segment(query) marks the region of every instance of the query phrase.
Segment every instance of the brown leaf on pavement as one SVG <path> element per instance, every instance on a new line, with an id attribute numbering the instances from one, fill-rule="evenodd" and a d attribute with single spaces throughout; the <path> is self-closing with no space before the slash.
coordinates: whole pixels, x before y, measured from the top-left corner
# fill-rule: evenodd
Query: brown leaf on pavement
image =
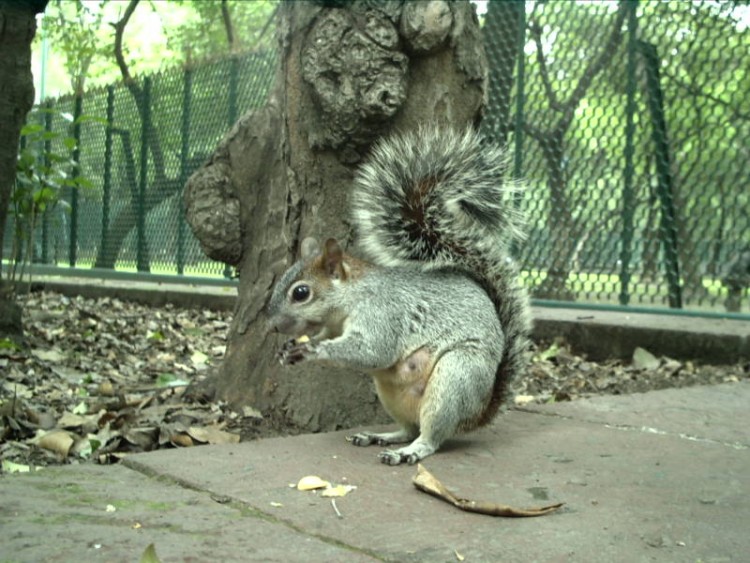
<path id="1" fill-rule="evenodd" d="M 437 478 L 424 468 L 423 464 L 418 464 L 418 470 L 412 481 L 416 488 L 443 500 L 462 510 L 491 516 L 514 517 L 533 517 L 548 514 L 562 507 L 563 503 L 543 507 L 522 509 L 507 505 L 482 501 L 474 501 L 457 497 L 442 484 Z"/>

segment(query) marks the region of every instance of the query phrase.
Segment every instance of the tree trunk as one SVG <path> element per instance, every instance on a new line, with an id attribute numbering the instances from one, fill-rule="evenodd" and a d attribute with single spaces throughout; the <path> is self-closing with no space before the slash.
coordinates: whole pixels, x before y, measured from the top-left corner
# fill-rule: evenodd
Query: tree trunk
<path id="1" fill-rule="evenodd" d="M 485 94 L 486 63 L 476 16 L 469 2 L 436 1 L 408 3 L 389 2 L 371 6 L 364 2 L 343 3 L 340 8 L 312 2 L 283 2 L 279 14 L 280 66 L 270 100 L 263 109 L 246 114 L 227 135 L 207 164 L 192 176 L 185 189 L 186 216 L 207 255 L 236 266 L 240 274 L 239 296 L 224 363 L 209 383 L 210 390 L 235 404 L 252 404 L 268 415 L 311 432 L 385 420 L 367 376 L 327 367 L 309 366 L 282 370 L 274 358 L 283 338 L 268 334 L 263 309 L 275 280 L 296 258 L 300 241 L 306 236 L 335 237 L 349 245 L 354 236 L 348 223 L 348 196 L 354 171 L 377 138 L 392 131 L 408 131 L 422 122 L 441 122 L 461 127 L 478 122 Z"/>
<path id="2" fill-rule="evenodd" d="M 44 10 L 48 0 L 30 0 L 22 1 L 0 0 L 0 262 L 2 261 L 5 227 L 10 197 L 15 179 L 17 156 L 20 132 L 27 115 L 33 104 L 34 90 L 31 69 L 31 45 L 36 29 L 35 15 Z M 0 338 L 11 337 L 20 341 L 22 334 L 20 310 L 14 301 L 12 292 L 2 287 L 3 281 L 0 277 Z"/>
<path id="3" fill-rule="evenodd" d="M 550 194 L 550 208 L 547 212 L 551 226 L 554 225 L 554 229 L 550 229 L 554 234 L 549 252 L 549 264 L 545 278 L 533 293 L 537 298 L 572 301 L 575 297 L 567 285 L 574 261 L 577 246 L 580 239 L 579 228 L 573 215 L 567 179 L 563 170 L 564 144 L 564 129 L 558 128 L 548 132 L 548 142 L 541 145 L 546 167 Z"/>

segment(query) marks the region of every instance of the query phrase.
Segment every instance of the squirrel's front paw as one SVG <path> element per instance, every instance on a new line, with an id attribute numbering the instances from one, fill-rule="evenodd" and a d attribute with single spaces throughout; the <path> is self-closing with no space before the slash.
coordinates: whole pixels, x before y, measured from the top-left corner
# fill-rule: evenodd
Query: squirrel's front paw
<path id="1" fill-rule="evenodd" d="M 313 347 L 309 340 L 301 341 L 298 339 L 291 339 L 283 345 L 277 356 L 281 365 L 293 365 L 299 363 L 308 358 L 313 351 Z"/>

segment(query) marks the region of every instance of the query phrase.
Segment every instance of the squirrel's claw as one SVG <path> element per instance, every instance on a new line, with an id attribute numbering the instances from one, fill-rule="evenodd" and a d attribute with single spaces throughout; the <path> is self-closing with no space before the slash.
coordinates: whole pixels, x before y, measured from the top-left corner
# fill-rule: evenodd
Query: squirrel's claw
<path id="1" fill-rule="evenodd" d="M 278 354 L 279 362 L 283 365 L 293 365 L 299 363 L 307 358 L 312 353 L 312 345 L 308 342 L 299 343 L 296 339 L 292 339 L 285 342 Z"/>

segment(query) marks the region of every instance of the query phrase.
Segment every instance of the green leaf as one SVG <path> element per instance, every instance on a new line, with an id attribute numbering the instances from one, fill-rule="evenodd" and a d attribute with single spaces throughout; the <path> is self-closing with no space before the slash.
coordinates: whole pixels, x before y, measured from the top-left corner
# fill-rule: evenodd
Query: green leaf
<path id="1" fill-rule="evenodd" d="M 94 184 L 87 178 L 83 176 L 78 176 L 72 179 L 72 180 L 77 187 L 89 189 L 94 188 Z"/>
<path id="2" fill-rule="evenodd" d="M 90 115 L 83 114 L 76 119 L 73 123 L 75 124 L 82 123 L 98 123 L 104 125 L 108 124 L 106 119 L 98 116 Z"/>
<path id="3" fill-rule="evenodd" d="M 545 361 L 550 359 L 556 357 L 560 350 L 558 343 L 553 343 L 550 347 L 545 350 L 541 351 L 538 355 L 538 361 Z"/>
<path id="4" fill-rule="evenodd" d="M 39 132 L 44 130 L 43 126 L 39 124 L 31 123 L 32 124 L 27 124 L 22 127 L 20 134 L 22 136 L 28 136 Z"/>
<path id="5" fill-rule="evenodd" d="M 75 138 L 71 137 L 65 137 L 62 142 L 67 149 L 72 151 L 76 148 L 77 144 L 77 142 Z"/>
<path id="6" fill-rule="evenodd" d="M 22 350 L 20 346 L 12 340 L 8 338 L 2 338 L 0 341 L 0 350 L 4 349 L 5 350 L 18 351 Z"/>
<path id="7" fill-rule="evenodd" d="M 185 386 L 189 384 L 189 382 L 183 379 L 182 379 L 171 373 L 162 373 L 158 375 L 155 384 L 159 387 L 174 387 Z"/>
<path id="8" fill-rule="evenodd" d="M 158 557 L 156 553 L 155 547 L 153 543 L 150 543 L 143 553 L 140 560 L 140 563 L 161 563 L 161 561 Z"/>
<path id="9" fill-rule="evenodd" d="M 27 473 L 31 469 L 29 465 L 24 465 L 15 463 L 4 459 L 2 462 L 2 469 L 3 473 L 11 474 L 12 473 Z"/>
<path id="10" fill-rule="evenodd" d="M 59 133 L 52 131 L 44 131 L 38 138 L 43 141 L 48 141 L 53 140 L 59 137 Z"/>
<path id="11" fill-rule="evenodd" d="M 156 341 L 161 341 L 165 339 L 164 335 L 161 331 L 157 330 L 153 332 L 150 332 L 147 336 L 148 339 Z"/>

